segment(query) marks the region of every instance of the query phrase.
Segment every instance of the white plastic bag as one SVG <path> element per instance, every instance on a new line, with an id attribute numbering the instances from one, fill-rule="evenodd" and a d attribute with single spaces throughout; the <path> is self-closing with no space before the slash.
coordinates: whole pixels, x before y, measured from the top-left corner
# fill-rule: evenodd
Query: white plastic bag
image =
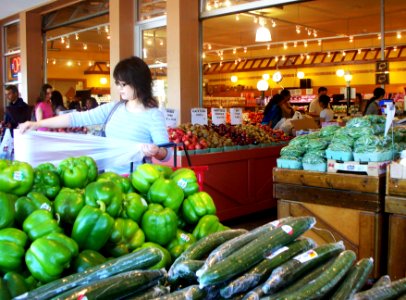
<path id="1" fill-rule="evenodd" d="M 1 148 L 0 154 L 0 158 L 3 159 L 12 159 L 14 145 L 13 142 L 13 138 L 11 135 L 10 129 L 8 128 L 3 129 L 5 130 L 3 138 L 0 145 L 0 150 Z"/>
<path id="2" fill-rule="evenodd" d="M 80 134 L 32 131 L 21 134 L 18 129 L 14 131 L 15 160 L 22 161 L 30 163 L 34 167 L 45 162 L 50 162 L 57 166 L 64 158 L 82 156 L 84 155 L 92 157 L 97 163 L 99 170 L 104 170 L 115 166 L 130 165 L 130 162 L 137 162 L 142 160 L 144 155 L 141 149 L 141 144 L 132 141 Z"/>

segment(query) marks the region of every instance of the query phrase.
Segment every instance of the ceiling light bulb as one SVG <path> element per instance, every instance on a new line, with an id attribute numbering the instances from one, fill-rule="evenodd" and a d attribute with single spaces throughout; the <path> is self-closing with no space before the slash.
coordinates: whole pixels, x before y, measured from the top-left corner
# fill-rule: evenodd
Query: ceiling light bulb
<path id="1" fill-rule="evenodd" d="M 238 62 L 238 60 L 235 60 L 234 63 L 236 66 Z"/>
<path id="2" fill-rule="evenodd" d="M 299 34 L 301 33 L 301 26 L 300 25 L 296 25 L 296 33 Z"/>
<path id="3" fill-rule="evenodd" d="M 258 23 L 258 18 L 256 17 L 254 17 L 253 21 L 254 23 Z"/>
<path id="4" fill-rule="evenodd" d="M 216 8 L 220 7 L 219 6 L 219 5 L 218 1 L 215 1 L 214 6 Z"/>
<path id="5" fill-rule="evenodd" d="M 331 55 L 330 51 L 328 51 L 327 56 L 330 57 Z"/>
<path id="6" fill-rule="evenodd" d="M 269 43 L 267 46 L 267 50 L 270 50 L 270 46 L 271 47 Z"/>
<path id="7" fill-rule="evenodd" d="M 263 80 L 269 80 L 270 79 L 270 75 L 267 73 L 266 73 L 262 75 Z"/>
<path id="8" fill-rule="evenodd" d="M 209 62 L 208 67 L 209 68 L 211 68 L 211 64 Z"/>
<path id="9" fill-rule="evenodd" d="M 304 41 L 304 47 L 307 47 L 307 41 Z"/>
<path id="10" fill-rule="evenodd" d="M 362 50 L 360 49 L 358 49 L 358 54 L 361 54 Z"/>
<path id="11" fill-rule="evenodd" d="M 229 6 L 233 5 L 232 4 L 230 0 L 226 0 L 225 2 L 225 6 L 229 7 Z"/>
<path id="12" fill-rule="evenodd" d="M 338 77 L 342 77 L 344 74 L 345 73 L 343 69 L 338 69 L 336 72 L 336 74 Z"/>
<path id="13" fill-rule="evenodd" d="M 203 60 L 204 59 L 206 58 L 206 54 L 204 52 L 202 55 Z"/>
<path id="14" fill-rule="evenodd" d="M 300 54 L 300 58 L 303 59 L 304 57 L 304 55 L 302 54 Z"/>
<path id="15" fill-rule="evenodd" d="M 350 83 L 352 79 L 352 76 L 350 72 L 348 71 L 346 72 L 345 73 L 344 78 L 347 83 Z"/>
<path id="16" fill-rule="evenodd" d="M 262 79 L 258 81 L 257 84 L 257 89 L 260 91 L 264 91 L 268 90 L 269 86 L 268 82 L 266 80 Z"/>
<path id="17" fill-rule="evenodd" d="M 319 36 L 318 35 L 316 30 L 313 30 L 313 36 L 315 37 Z"/>
<path id="18" fill-rule="evenodd" d="M 397 32 L 397 39 L 401 39 L 402 35 L 401 37 L 401 32 L 399 32 L 401 31 Z"/>
<path id="19" fill-rule="evenodd" d="M 285 49 L 289 48 L 287 47 L 287 43 L 285 43 L 287 42 L 283 43 L 284 50 Z"/>
<path id="20" fill-rule="evenodd" d="M 303 79 L 305 76 L 304 72 L 303 71 L 299 71 L 297 72 L 297 76 L 299 79 Z"/>
<path id="21" fill-rule="evenodd" d="M 236 48 L 233 48 L 233 54 L 236 54 L 237 51 Z"/>
<path id="22" fill-rule="evenodd" d="M 211 50 L 212 48 L 211 44 L 208 44 L 208 49 Z"/>
<path id="23" fill-rule="evenodd" d="M 56 64 L 56 60 L 54 59 L 52 63 L 54 66 Z"/>
<path id="24" fill-rule="evenodd" d="M 64 37 L 61 37 L 61 43 L 64 44 L 65 42 L 65 41 Z"/>
<path id="25" fill-rule="evenodd" d="M 75 33 L 75 39 L 78 40 L 79 40 L 79 36 L 78 33 Z"/>
<path id="26" fill-rule="evenodd" d="M 322 43 L 321 39 L 318 40 L 318 45 L 320 46 Z"/>
<path id="27" fill-rule="evenodd" d="M 276 22 L 274 20 L 270 21 L 272 22 L 272 27 L 276 27 Z"/>
<path id="28" fill-rule="evenodd" d="M 238 21 L 240 20 L 240 17 L 238 13 L 235 18 L 237 22 Z"/>
<path id="29" fill-rule="evenodd" d="M 244 47 L 244 53 L 247 53 L 247 47 Z"/>
<path id="30" fill-rule="evenodd" d="M 312 32 L 311 29 L 308 29 L 307 32 L 308 32 L 308 36 L 311 36 Z"/>
<path id="31" fill-rule="evenodd" d="M 344 51 L 342 51 L 342 56 L 345 56 L 346 54 L 346 52 Z"/>
<path id="32" fill-rule="evenodd" d="M 208 3 L 206 6 L 206 11 L 211 11 L 211 5 Z"/>
<path id="33" fill-rule="evenodd" d="M 164 45 L 164 41 L 162 39 L 160 42 L 160 46 L 163 46 Z"/>
<path id="34" fill-rule="evenodd" d="M 349 42 L 352 43 L 354 38 L 353 36 L 349 36 Z"/>
<path id="35" fill-rule="evenodd" d="M 109 32 L 109 28 L 107 24 L 105 27 L 105 32 L 108 33 Z"/>
<path id="36" fill-rule="evenodd" d="M 72 66 L 73 62 L 72 64 L 72 61 L 68 61 L 67 64 L 67 66 L 70 66 L 68 67 Z"/>
<path id="37" fill-rule="evenodd" d="M 308 54 L 306 54 L 306 59 L 310 59 L 310 55 Z"/>
<path id="38" fill-rule="evenodd" d="M 397 46 L 394 46 L 393 49 L 396 53 L 397 50 Z"/>
<path id="39" fill-rule="evenodd" d="M 285 61 L 286 59 L 285 55 L 282 56 L 282 61 Z"/>
<path id="40" fill-rule="evenodd" d="M 83 43 L 83 49 L 86 50 L 87 50 L 87 44 L 85 43 Z"/>
<path id="41" fill-rule="evenodd" d="M 279 59 L 278 56 L 275 56 L 275 60 L 277 63 Z"/>
<path id="42" fill-rule="evenodd" d="M 378 34 L 377 37 L 380 41 L 381 38 L 381 34 Z"/>
<path id="43" fill-rule="evenodd" d="M 295 40 L 294 45 L 294 47 L 297 47 L 297 42 Z"/>
<path id="44" fill-rule="evenodd" d="M 231 76 L 231 82 L 236 83 L 238 81 L 238 77 L 236 75 L 232 75 L 234 76 Z"/>

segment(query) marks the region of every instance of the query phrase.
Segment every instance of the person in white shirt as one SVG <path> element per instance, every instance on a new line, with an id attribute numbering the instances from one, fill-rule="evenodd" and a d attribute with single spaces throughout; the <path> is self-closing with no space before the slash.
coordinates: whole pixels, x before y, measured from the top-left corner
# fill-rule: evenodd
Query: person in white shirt
<path id="1" fill-rule="evenodd" d="M 333 120 L 334 118 L 334 113 L 332 109 L 331 109 L 329 105 L 330 101 L 330 97 L 326 95 L 322 95 L 319 97 L 319 101 L 322 108 L 322 112 L 321 110 L 319 117 L 320 117 L 320 123 L 323 122 L 329 122 Z"/>
<path id="2" fill-rule="evenodd" d="M 320 87 L 318 90 L 318 97 L 312 100 L 309 106 L 309 109 L 308 114 L 313 117 L 316 118 L 318 118 L 322 109 L 322 108 L 319 101 L 321 95 L 327 95 L 327 91 L 328 91 L 326 87 Z"/>

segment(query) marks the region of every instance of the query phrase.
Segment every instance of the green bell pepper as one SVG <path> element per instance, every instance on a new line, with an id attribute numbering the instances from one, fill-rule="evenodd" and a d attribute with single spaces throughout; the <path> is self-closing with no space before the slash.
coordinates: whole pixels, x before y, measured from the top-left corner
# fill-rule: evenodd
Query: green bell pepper
<path id="1" fill-rule="evenodd" d="M 130 219 L 116 218 L 114 224 L 113 229 L 109 237 L 109 241 L 106 245 L 107 250 L 112 256 L 117 257 L 127 254 L 139 247 L 143 244 L 145 240 L 145 236 L 143 231 L 141 230 L 136 222 Z"/>
<path id="2" fill-rule="evenodd" d="M 199 191 L 199 186 L 197 182 L 197 178 L 195 173 L 193 170 L 186 168 L 181 168 L 172 173 L 171 177 L 169 178 L 176 182 L 175 183 L 183 189 L 185 197 L 189 196 Z"/>
<path id="3" fill-rule="evenodd" d="M 196 224 L 200 218 L 206 215 L 216 215 L 216 208 L 213 200 L 209 194 L 203 191 L 201 191 L 187 197 L 184 201 L 182 205 L 182 211 L 185 221 L 191 224 Z"/>
<path id="4" fill-rule="evenodd" d="M 130 176 L 130 179 L 133 186 L 138 192 L 142 194 L 146 194 L 151 186 L 161 175 L 161 173 L 155 168 L 150 164 L 140 164 L 136 169 Z"/>
<path id="5" fill-rule="evenodd" d="M 162 174 L 160 175 L 163 176 L 165 178 L 169 179 L 172 173 L 173 173 L 173 169 L 171 167 L 164 165 L 156 164 L 151 165 Z"/>
<path id="6" fill-rule="evenodd" d="M 57 221 L 53 217 L 52 213 L 46 210 L 40 209 L 34 211 L 27 217 L 23 223 L 23 230 L 29 237 L 32 241 L 49 234 L 53 232 L 58 232 L 56 233 L 62 232 L 62 228 L 59 225 Z"/>
<path id="7" fill-rule="evenodd" d="M 168 269 L 171 265 L 172 261 L 169 251 L 160 245 L 152 242 L 147 242 L 143 244 L 141 244 L 143 245 L 132 252 L 137 251 L 142 248 L 155 248 L 161 251 L 162 253 L 162 257 L 161 259 L 158 263 L 148 269 L 159 269 L 157 270 L 164 268 Z"/>
<path id="8" fill-rule="evenodd" d="M 15 217 L 15 210 L 14 205 L 15 207 L 16 198 L 14 195 L 3 193 L 5 192 L 0 192 L 0 206 L 1 210 L 0 215 L 0 229 L 9 227 L 13 225 Z"/>
<path id="9" fill-rule="evenodd" d="M 32 189 L 32 191 L 37 191 L 42 193 L 47 197 L 51 199 L 54 199 L 58 193 L 61 188 L 60 179 L 58 173 L 53 171 L 41 169 L 35 169 L 34 174 L 34 181 Z"/>
<path id="10" fill-rule="evenodd" d="M 65 222 L 63 223 L 73 224 L 81 209 L 84 207 L 85 203 L 84 193 L 83 190 L 78 189 L 62 188 L 58 194 L 55 199 L 54 204 L 55 213 L 59 215 L 61 221 Z"/>
<path id="11" fill-rule="evenodd" d="M 132 191 L 133 189 L 130 179 L 128 177 L 124 177 L 116 173 L 112 172 L 107 172 L 100 174 L 97 179 L 97 181 L 104 180 L 111 181 L 116 184 L 120 187 L 123 193 L 128 193 Z"/>
<path id="12" fill-rule="evenodd" d="M 4 275 L 3 279 L 11 297 L 10 299 L 16 297 L 29 291 L 31 287 L 30 286 L 22 275 L 16 272 L 8 272 Z M 0 299 L 5 300 L 5 299 L 0 296 Z"/>
<path id="13" fill-rule="evenodd" d="M 92 267 L 102 264 L 108 260 L 103 256 L 103 255 L 96 251 L 88 249 L 86 249 L 79 253 L 79 254 L 76 258 L 73 265 L 74 272 L 78 273 L 86 270 Z"/>
<path id="14" fill-rule="evenodd" d="M 122 207 L 122 203 L 123 195 L 120 187 L 110 181 L 99 181 L 93 182 L 87 185 L 85 189 L 85 201 L 87 205 L 94 207 L 100 207 L 100 202 L 104 202 L 106 208 L 106 212 L 113 217 L 117 217 L 121 213 Z"/>
<path id="15" fill-rule="evenodd" d="M 123 209 L 121 214 L 121 218 L 122 217 L 126 219 L 129 218 L 138 223 L 139 224 L 142 216 L 148 208 L 148 204 L 143 197 L 133 191 L 132 193 L 124 194 L 123 199 Z"/>
<path id="16" fill-rule="evenodd" d="M 66 187 L 73 188 L 82 188 L 86 186 L 89 182 L 93 182 L 97 177 L 97 166 L 94 160 L 90 157 L 82 156 L 83 157 L 73 158 L 74 157 L 67 158 L 60 162 L 58 166 L 58 172 L 62 181 L 62 185 Z"/>
<path id="17" fill-rule="evenodd" d="M 230 228 L 221 224 L 218 217 L 214 215 L 205 215 L 200 219 L 192 233 L 196 238 L 198 240 L 213 233 L 226 230 Z"/>
<path id="18" fill-rule="evenodd" d="M 82 208 L 74 223 L 72 231 L 72 237 L 78 244 L 80 249 L 100 250 L 104 246 L 108 239 L 113 228 L 114 224 L 114 219 L 110 215 L 105 212 L 105 206 L 104 202 L 100 203 L 100 208 L 96 208 L 86 205 Z"/>
<path id="19" fill-rule="evenodd" d="M 177 215 L 173 210 L 169 208 L 165 208 L 158 204 L 150 204 L 148 210 L 144 214 L 142 218 L 142 228 L 148 241 L 154 242 L 162 246 L 164 246 L 170 242 L 176 235 L 177 225 Z"/>
<path id="20" fill-rule="evenodd" d="M 172 240 L 167 247 L 167 248 L 171 255 L 173 259 L 175 259 L 179 256 L 194 243 L 196 242 L 196 238 L 191 234 L 179 229 L 178 228 L 175 239 Z"/>
<path id="21" fill-rule="evenodd" d="M 32 243 L 25 256 L 25 260 L 28 268 L 32 275 L 38 280 L 45 283 L 50 282 L 59 278 L 64 270 L 69 267 L 72 258 L 78 255 L 78 245 L 74 240 L 61 233 L 55 233 L 55 232 L 37 239 Z"/>
<path id="22" fill-rule="evenodd" d="M 43 171 L 49 171 L 53 172 L 58 173 L 58 170 L 55 165 L 49 162 L 45 162 L 47 163 L 42 163 L 38 165 L 35 168 L 35 172 L 36 170 Z"/>
<path id="23" fill-rule="evenodd" d="M 171 179 L 167 179 L 160 177 L 153 183 L 148 192 L 148 200 L 153 203 L 157 203 L 161 204 L 165 207 L 170 207 L 173 211 L 177 212 L 182 204 L 184 196 L 183 190 Z"/>
<path id="24" fill-rule="evenodd" d="M 34 180 L 34 171 L 31 165 L 28 164 L 28 163 L 16 161 L 12 161 L 1 159 L 0 162 L 0 191 L 17 195 L 17 196 L 21 196 L 25 194 L 31 190 Z"/>
<path id="25" fill-rule="evenodd" d="M 7 285 L 4 279 L 2 278 L 0 278 L 0 299 L 4 300 L 8 300 L 12 299 L 12 297 L 9 290 Z"/>
<path id="26" fill-rule="evenodd" d="M 22 225 L 24 221 L 33 211 L 41 209 L 53 212 L 53 205 L 51 201 L 42 193 L 33 191 L 29 193 L 25 196 L 18 198 L 15 204 L 16 220 Z"/>
<path id="27" fill-rule="evenodd" d="M 23 265 L 23 260 L 25 252 L 25 245 L 26 247 L 28 237 L 24 232 L 18 229 L 14 228 L 6 228 L 0 230 L 0 271 L 4 272 L 13 271 L 20 271 Z"/>

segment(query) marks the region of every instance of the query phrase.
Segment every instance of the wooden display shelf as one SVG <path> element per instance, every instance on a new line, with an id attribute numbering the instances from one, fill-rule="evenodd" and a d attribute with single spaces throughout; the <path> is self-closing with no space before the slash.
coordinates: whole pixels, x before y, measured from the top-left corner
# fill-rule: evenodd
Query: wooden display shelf
<path id="1" fill-rule="evenodd" d="M 316 203 L 319 204 L 378 212 L 383 210 L 384 195 L 385 187 L 385 175 L 378 176 L 356 175 L 351 174 L 329 173 L 274 168 L 273 172 L 274 190 L 274 196 L 279 199 L 295 199 L 296 201 Z"/>
<path id="2" fill-rule="evenodd" d="M 278 218 L 289 216 L 314 216 L 317 221 L 315 227 L 304 235 L 314 239 L 319 245 L 336 241 L 342 240 L 347 248 L 353 250 L 357 255 L 358 259 L 365 257 L 373 257 L 375 263 L 372 277 L 377 278 L 381 276 L 386 260 L 385 249 L 381 246 L 386 243 L 383 242 L 384 218 L 383 210 L 385 197 L 385 175 L 375 176 L 316 172 L 275 168 L 273 172 L 274 182 L 274 197 L 278 199 Z"/>
<path id="3" fill-rule="evenodd" d="M 306 232 L 304 236 L 311 238 L 319 245 L 342 240 L 346 248 L 355 252 L 358 259 L 371 256 L 374 260 L 374 269 L 371 276 L 376 279 L 383 275 L 381 264 L 385 262 L 385 257 L 382 252 L 382 240 L 383 217 L 381 213 L 345 208 L 338 208 L 333 206 L 310 203 L 280 199 L 277 204 L 278 210 L 278 218 L 290 216 L 296 217 L 301 216 L 311 216 L 315 217 L 317 222 L 314 228 Z"/>
<path id="4" fill-rule="evenodd" d="M 204 174 L 203 190 L 210 194 L 215 202 L 217 209 L 217 214 L 221 220 L 225 220 L 234 218 L 276 207 L 276 199 L 273 198 L 273 187 L 272 170 L 276 165 L 276 160 L 280 155 L 280 150 L 284 145 L 277 146 L 215 153 L 199 154 L 190 156 L 191 160 L 192 166 L 208 166 L 208 170 Z M 177 156 L 179 166 L 188 167 L 187 160 L 185 156 Z"/>

